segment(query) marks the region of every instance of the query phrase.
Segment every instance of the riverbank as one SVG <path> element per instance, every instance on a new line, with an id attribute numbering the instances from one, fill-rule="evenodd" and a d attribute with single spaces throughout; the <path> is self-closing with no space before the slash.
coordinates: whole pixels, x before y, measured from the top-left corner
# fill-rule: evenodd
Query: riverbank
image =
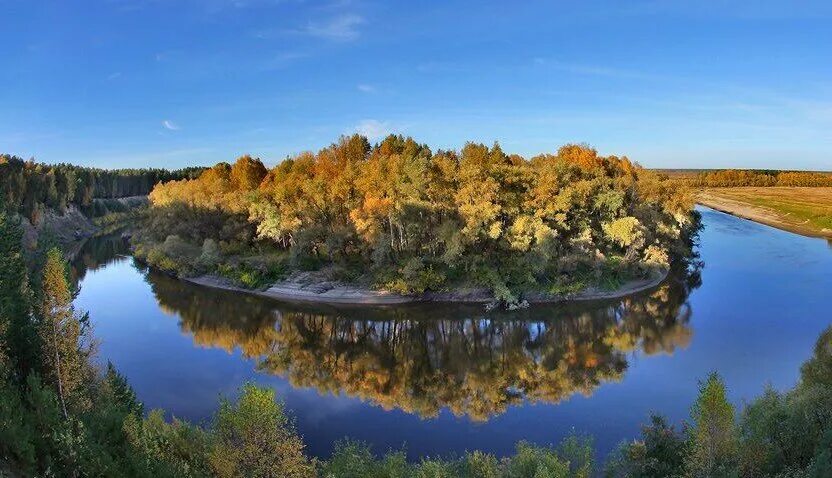
<path id="1" fill-rule="evenodd" d="M 26 217 L 21 217 L 20 220 L 23 231 L 22 244 L 26 252 L 31 253 L 37 249 L 41 239 L 46 238 L 51 243 L 59 245 L 70 258 L 75 256 L 89 239 L 98 235 L 108 234 L 128 226 L 137 220 L 137 212 L 148 204 L 147 196 L 133 196 L 124 198 L 104 199 L 93 199 L 93 204 L 99 204 L 98 209 L 107 211 L 111 209 L 116 210 L 101 216 L 91 216 L 88 211 L 84 211 L 74 204 L 70 204 L 62 214 L 53 209 L 46 209 L 42 211 L 38 220 L 34 223 Z"/>
<path id="2" fill-rule="evenodd" d="M 308 276 L 300 275 L 288 280 L 280 281 L 265 289 L 246 289 L 235 285 L 227 279 L 214 275 L 204 275 L 199 277 L 182 279 L 188 282 L 203 286 L 251 294 L 283 301 L 332 304 L 369 305 L 391 305 L 420 302 L 474 303 L 487 304 L 496 302 L 494 296 L 485 288 L 458 289 L 451 291 L 433 292 L 411 295 L 405 295 L 332 281 L 310 280 Z M 570 301 L 586 301 L 618 298 L 655 288 L 667 278 L 668 270 L 655 274 L 650 278 L 628 281 L 615 290 L 608 290 L 592 287 L 571 295 L 555 295 L 539 293 L 526 294 L 524 298 L 527 303 L 552 303 Z"/>
<path id="3" fill-rule="evenodd" d="M 820 187 L 737 187 L 733 188 L 706 188 L 698 191 L 696 200 L 701 205 L 746 219 L 805 236 L 832 238 L 832 188 Z"/>
<path id="4" fill-rule="evenodd" d="M 45 210 L 37 222 L 33 224 L 28 218 L 20 217 L 21 225 L 23 229 L 22 244 L 26 252 L 31 253 L 37 249 L 40 240 L 45 237 L 61 246 L 70 255 L 74 255 L 83 245 L 86 240 L 97 232 L 99 228 L 74 205 L 70 205 L 62 215 L 53 210 Z"/>

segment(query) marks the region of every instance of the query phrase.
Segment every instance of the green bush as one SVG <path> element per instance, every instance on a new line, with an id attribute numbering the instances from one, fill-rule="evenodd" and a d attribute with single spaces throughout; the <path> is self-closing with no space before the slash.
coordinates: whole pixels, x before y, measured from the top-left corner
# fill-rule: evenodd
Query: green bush
<path id="1" fill-rule="evenodd" d="M 562 459 L 555 450 L 549 448 L 537 446 L 526 442 L 521 442 L 517 445 L 515 454 L 507 460 L 504 470 L 503 477 L 508 478 L 543 477 L 564 478 L 571 476 L 570 471 L 570 465 L 568 461 Z"/>
<path id="2" fill-rule="evenodd" d="M 303 454 L 303 443 L 295 431 L 292 423 L 286 415 L 282 404 L 275 401 L 275 394 L 273 390 L 248 384 L 243 387 L 241 397 L 235 402 L 226 400 L 222 402 L 211 429 L 214 443 L 209 460 L 216 475 L 226 477 L 281 477 L 290 478 L 313 477 L 315 471 L 313 463 Z"/>
<path id="3" fill-rule="evenodd" d="M 548 293 L 558 296 L 568 297 L 583 291 L 590 285 L 586 278 L 580 277 L 573 278 L 569 276 L 559 276 L 548 289 Z"/>
<path id="4" fill-rule="evenodd" d="M 429 290 L 435 291 L 440 289 L 445 282 L 445 275 L 437 270 L 432 264 L 426 264 L 420 257 L 415 257 L 408 260 L 404 265 L 393 270 L 389 269 L 391 268 L 376 270 L 377 280 L 381 288 L 404 295 L 415 294 L 420 294 Z"/>
<path id="5" fill-rule="evenodd" d="M 321 463 L 318 474 L 323 478 L 359 478 L 368 477 L 389 478 L 410 476 L 411 471 L 404 452 L 388 452 L 382 459 L 378 460 L 374 457 L 369 446 L 362 442 L 346 439 L 336 442 L 333 453 L 329 459 Z"/>
<path id="6" fill-rule="evenodd" d="M 685 463 L 688 453 L 688 446 L 685 435 L 681 433 L 677 433 L 673 426 L 668 424 L 664 416 L 652 415 L 650 419 L 651 423 L 642 427 L 641 439 L 623 443 L 613 452 L 605 468 L 605 475 L 609 478 L 649 478 L 682 477 L 685 472 Z"/>
<path id="7" fill-rule="evenodd" d="M 10 458 L 20 469 L 29 470 L 34 468 L 37 461 L 35 445 L 35 431 L 32 426 L 31 418 L 27 413 L 18 391 L 2 382 L 0 386 L 0 456 Z"/>
<path id="8" fill-rule="evenodd" d="M 205 270 L 213 270 L 219 263 L 222 257 L 222 254 L 216 241 L 210 238 L 206 238 L 203 243 L 198 261 L 199 267 Z"/>
<path id="9" fill-rule="evenodd" d="M 269 286 L 286 275 L 286 268 L 282 262 L 271 263 L 267 265 L 262 265 L 254 266 L 244 262 L 237 264 L 220 264 L 216 270 L 219 275 L 231 281 L 235 284 L 242 287 L 250 289 L 260 289 Z"/>

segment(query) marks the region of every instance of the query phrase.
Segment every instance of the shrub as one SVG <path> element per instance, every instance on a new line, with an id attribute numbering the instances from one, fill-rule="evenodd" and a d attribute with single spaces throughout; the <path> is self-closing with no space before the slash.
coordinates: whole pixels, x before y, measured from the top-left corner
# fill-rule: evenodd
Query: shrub
<path id="1" fill-rule="evenodd" d="M 258 289 L 266 287 L 272 284 L 284 276 L 286 272 L 285 265 L 281 262 L 273 263 L 266 265 L 254 266 L 244 262 L 237 264 L 222 264 L 217 267 L 217 273 L 239 286 L 250 289 Z"/>
<path id="2" fill-rule="evenodd" d="M 397 269 L 397 271 L 391 274 L 393 277 L 386 280 L 382 285 L 383 288 L 403 295 L 414 294 L 419 294 L 429 290 L 438 290 L 445 281 L 445 275 L 434 269 L 434 265 L 425 265 L 424 261 L 419 257 L 415 257 L 408 260 L 405 265 Z"/>
<path id="3" fill-rule="evenodd" d="M 570 464 L 566 461 L 560 458 L 555 450 L 549 448 L 537 446 L 526 442 L 521 442 L 517 444 L 515 455 L 506 460 L 503 476 L 507 478 L 519 478 L 543 476 L 548 477 L 566 477 L 570 476 Z"/>
<path id="4" fill-rule="evenodd" d="M 279 476 L 289 478 L 314 477 L 314 466 L 303 453 L 303 444 L 286 414 L 283 405 L 275 400 L 274 391 L 248 384 L 243 387 L 240 398 L 234 403 L 227 400 L 223 401 L 213 423 L 214 444 L 210 456 L 210 461 L 215 474 L 222 477 L 234 477 L 238 476 L 259 477 Z"/>
<path id="5" fill-rule="evenodd" d="M 664 417 L 653 414 L 650 419 L 651 423 L 642 427 L 640 440 L 621 444 L 613 454 L 605 469 L 606 476 L 610 478 L 651 478 L 680 477 L 684 476 L 688 449 L 686 441 L 683 435 L 676 432 L 673 426 L 669 425 Z"/>
<path id="6" fill-rule="evenodd" d="M 30 419 L 26 411 L 17 390 L 3 383 L 0 383 L 0 456 L 7 457 L 24 470 L 31 470 L 36 465 L 35 431 L 32 427 Z"/>
<path id="7" fill-rule="evenodd" d="M 198 263 L 200 267 L 206 270 L 210 270 L 214 269 L 221 259 L 221 253 L 218 245 L 216 241 L 210 238 L 206 238 L 203 243 Z"/>
<path id="8" fill-rule="evenodd" d="M 494 455 L 478 451 L 466 453 L 461 463 L 461 476 L 473 478 L 496 478 L 501 477 L 500 462 Z"/>

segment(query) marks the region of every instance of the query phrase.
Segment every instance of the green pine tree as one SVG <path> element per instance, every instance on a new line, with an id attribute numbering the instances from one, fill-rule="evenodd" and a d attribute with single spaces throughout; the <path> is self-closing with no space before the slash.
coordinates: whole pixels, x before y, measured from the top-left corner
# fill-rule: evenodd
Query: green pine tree
<path id="1" fill-rule="evenodd" d="M 29 285 L 27 270 L 22 248 L 22 228 L 17 217 L 5 211 L 0 211 L 0 362 L 5 363 L 5 367 L 18 386 L 23 386 L 27 375 L 37 366 L 38 344 L 31 313 L 32 297 Z"/>
<path id="2" fill-rule="evenodd" d="M 141 418 L 144 414 L 144 409 L 143 404 L 139 401 L 135 392 L 129 384 L 126 379 L 113 365 L 109 360 L 108 362 L 105 376 L 105 380 L 112 394 L 113 399 L 116 404 L 124 408 L 127 412 Z"/>

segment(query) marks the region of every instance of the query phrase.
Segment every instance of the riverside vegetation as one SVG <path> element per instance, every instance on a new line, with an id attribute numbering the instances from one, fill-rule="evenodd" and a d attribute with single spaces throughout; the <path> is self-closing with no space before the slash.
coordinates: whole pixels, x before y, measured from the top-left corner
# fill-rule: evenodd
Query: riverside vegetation
<path id="1" fill-rule="evenodd" d="M 496 300 L 513 306 L 530 295 L 561 297 L 590 288 L 615 289 L 630 280 L 654 276 L 666 271 L 675 256 L 689 254 L 689 239 L 697 227 L 691 192 L 676 181 L 664 179 L 623 157 L 602 156 L 586 145 L 565 145 L 555 154 L 538 155 L 530 160 L 504 153 L 499 145 L 466 144 L 460 151 L 434 151 L 410 138 L 392 135 L 373 146 L 363 137 L 355 134 L 321 150 L 289 158 L 269 170 L 257 159 L 245 155 L 232 164 L 219 163 L 196 178 L 165 182 L 154 187 L 146 224 L 134 237 L 135 254 L 150 264 L 180 276 L 217 274 L 245 287 L 262 287 L 294 271 L 317 270 L 325 280 L 337 280 L 405 294 L 485 287 Z"/>
<path id="2" fill-rule="evenodd" d="M 726 398 L 726 386 L 716 373 L 704 378 L 689 421 L 679 429 L 659 416 L 652 417 L 637 440 L 622 443 L 603 465 L 596 465 L 590 437 L 574 435 L 553 447 L 520 442 L 513 455 L 501 458 L 474 450 L 457 457 L 425 457 L 412 463 L 402 451 L 390 451 L 380 456 L 361 443 L 344 439 L 326 461 L 306 457 L 302 438 L 296 433 L 289 413 L 276 399 L 272 390 L 245 385 L 236 400 L 223 400 L 211 423 L 200 426 L 176 420 L 166 421 L 162 411 L 146 412 L 125 379 L 111 365 L 100 371 L 94 364 L 95 342 L 86 317 L 71 306 L 74 294 L 61 253 L 53 248 L 30 271 L 23 260 L 20 221 L 11 214 L 0 213 L 0 452 L 0 472 L 11 475 L 64 476 L 379 477 L 588 477 L 599 471 L 610 477 L 826 477 L 832 473 L 832 327 L 820 335 L 812 357 L 802 366 L 798 386 L 783 394 L 770 389 L 737 412 Z"/>
<path id="3" fill-rule="evenodd" d="M 662 174 L 686 183 L 696 189 L 697 202 L 716 209 L 755 221 L 802 234 L 832 238 L 832 173 L 826 172 L 761 170 L 739 170 L 729 169 L 708 171 L 684 170 L 663 170 Z"/>

